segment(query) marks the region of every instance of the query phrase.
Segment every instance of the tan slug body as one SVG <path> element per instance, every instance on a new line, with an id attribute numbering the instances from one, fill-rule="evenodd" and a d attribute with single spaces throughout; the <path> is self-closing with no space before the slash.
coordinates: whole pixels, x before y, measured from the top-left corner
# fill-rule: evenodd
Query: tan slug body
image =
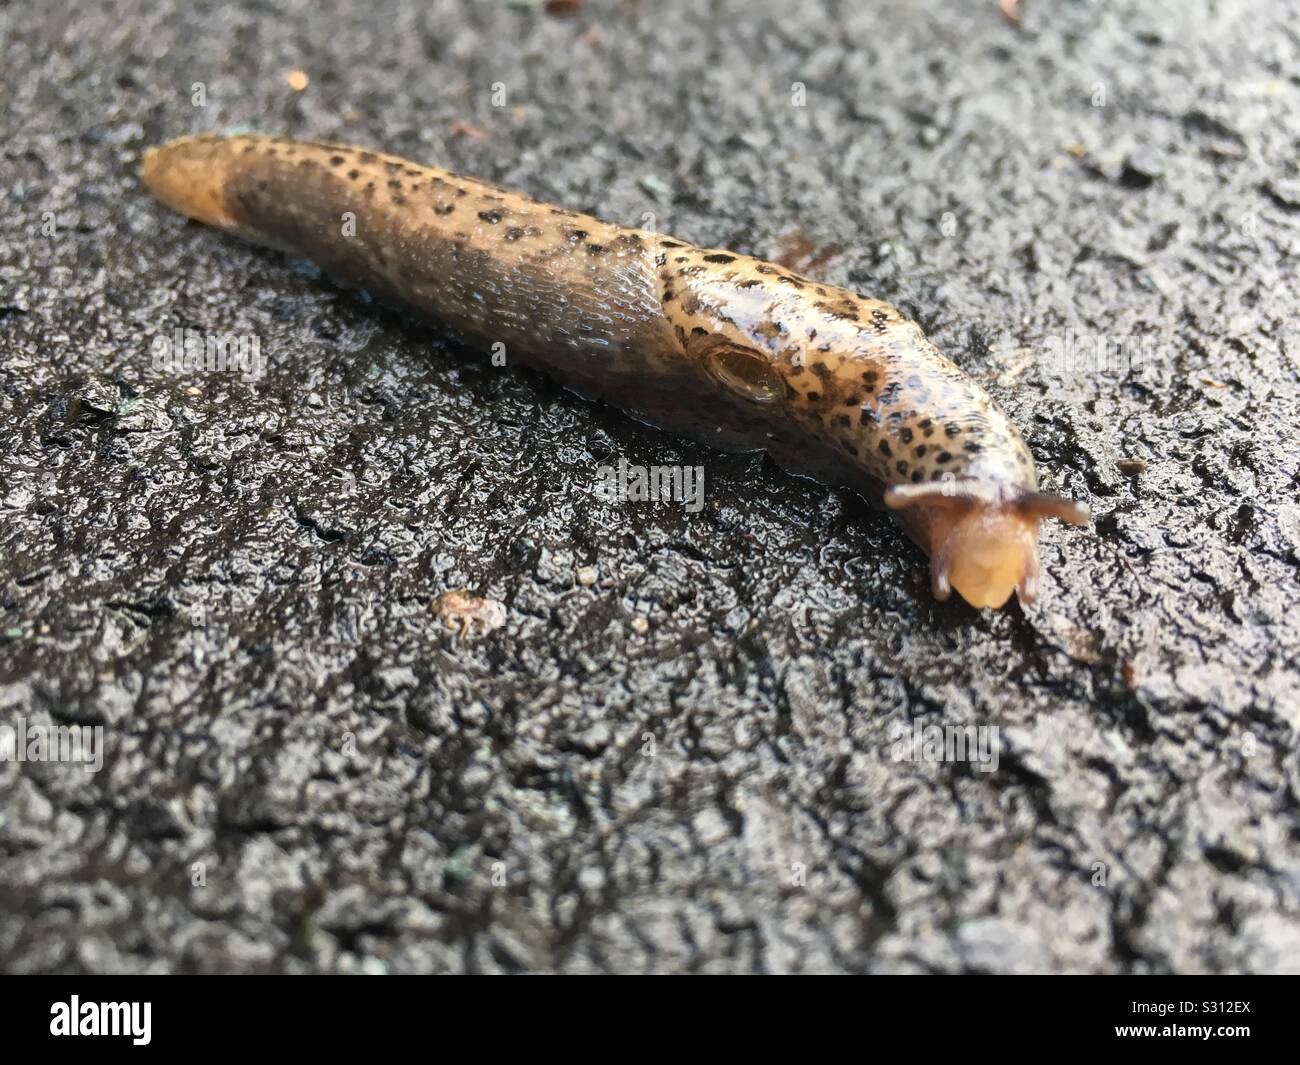
<path id="1" fill-rule="evenodd" d="M 546 371 L 580 394 L 612 403 L 644 420 L 727 450 L 766 450 L 789 469 L 883 496 L 907 531 L 931 557 L 933 591 L 942 600 L 954 587 L 972 606 L 1002 606 L 1015 589 L 1026 603 L 1036 591 L 1038 522 L 1045 515 L 1083 523 L 1085 508 L 1038 492 L 1033 460 L 1019 433 L 986 393 L 934 348 L 917 325 L 887 304 L 793 274 L 775 264 L 616 225 L 538 202 L 480 181 L 364 149 L 256 137 L 202 135 L 147 152 L 142 177 L 157 198 L 191 217 L 254 241 L 312 259 L 337 278 L 451 324 L 484 344 L 504 343 L 509 354 Z"/>

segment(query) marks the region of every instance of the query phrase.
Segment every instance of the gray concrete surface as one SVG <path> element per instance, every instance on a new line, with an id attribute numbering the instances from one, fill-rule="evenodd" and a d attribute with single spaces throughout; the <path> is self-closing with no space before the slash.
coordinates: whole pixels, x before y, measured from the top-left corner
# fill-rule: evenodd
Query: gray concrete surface
<path id="1" fill-rule="evenodd" d="M 1294 2 L 1026 3 L 1020 30 L 988 3 L 589 3 L 572 19 L 506 3 L 168 3 L 0 6 L 0 725 L 103 727 L 104 764 L 0 761 L 0 966 L 9 971 L 227 971 L 1230 972 L 1300 970 L 1300 910 L 1296 255 L 1300 239 L 1300 12 Z M 1094 530 L 1046 529 L 1041 603 L 988 614 L 930 601 L 924 560 L 888 521 L 856 497 L 786 476 L 762 457 L 716 455 L 569 396 L 541 377 L 470 357 L 452 336 L 336 291 L 306 268 L 182 221 L 149 200 L 134 177 L 144 147 L 182 133 L 236 128 L 369 144 L 492 179 L 570 207 L 761 255 L 818 260 L 805 270 L 901 305 L 1004 403 L 1032 443 L 1047 485 L 1091 502 Z M 619 460 L 704 466 L 705 508 L 607 503 L 591 493 L 596 467 Z M 151 345 L 179 327 L 258 338 L 267 373 L 155 373 Z M 919 725 L 996 728 L 997 762 L 900 758 L 896 738 Z M 483 635 L 447 631 L 429 610 L 435 595 L 463 587 L 503 604 L 507 623 Z M 1124 358 L 1089 357 L 1098 337 Z"/>

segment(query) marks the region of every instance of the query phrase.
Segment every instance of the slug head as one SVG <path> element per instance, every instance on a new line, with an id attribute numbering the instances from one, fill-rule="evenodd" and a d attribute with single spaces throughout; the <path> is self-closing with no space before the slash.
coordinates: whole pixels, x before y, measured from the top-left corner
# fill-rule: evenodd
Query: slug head
<path id="1" fill-rule="evenodd" d="M 971 606 L 998 608 L 1005 604 L 1014 590 L 1023 604 L 1030 604 L 1035 597 L 1039 566 L 1037 544 L 1039 521 L 1046 517 L 1055 517 L 1073 524 L 1085 524 L 1089 516 L 1087 508 L 1070 500 L 1042 493 L 1019 490 L 1000 493 L 987 484 L 943 481 L 924 484 L 892 487 L 885 494 L 885 503 L 893 509 L 907 510 L 929 549 L 933 592 L 938 600 L 946 600 L 954 588 Z"/>

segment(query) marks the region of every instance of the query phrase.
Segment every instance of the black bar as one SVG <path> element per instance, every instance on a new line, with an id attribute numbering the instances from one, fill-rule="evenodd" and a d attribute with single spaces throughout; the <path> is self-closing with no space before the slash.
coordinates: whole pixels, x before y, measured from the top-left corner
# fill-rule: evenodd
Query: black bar
<path id="1" fill-rule="evenodd" d="M 465 1044 L 493 1054 L 516 1046 L 534 1052 L 610 1053 L 609 1039 L 598 1034 L 610 1024 L 636 1036 L 636 1044 L 722 1052 L 781 1039 L 815 1054 L 829 1039 L 870 1054 L 894 1043 L 920 1050 L 1016 1047 L 1073 1052 L 1122 1047 L 1186 1051 L 1200 1044 L 1214 1053 L 1291 1047 L 1296 981 L 1261 977 L 860 977 L 844 983 L 710 981 L 708 990 L 665 981 L 641 981 L 635 990 L 613 978 L 576 983 L 553 980 L 329 977 L 157 977 L 55 976 L 5 979 L 3 986 L 6 1047 L 12 1051 L 98 1051 L 238 1053 L 276 1048 L 343 1053 L 411 1044 L 460 1056 Z M 130 1029 L 120 1035 L 52 1034 L 52 1027 L 66 1032 L 75 995 L 79 1033 L 94 1023 Z M 101 1003 L 136 1003 L 136 1012 L 100 1009 Z"/>

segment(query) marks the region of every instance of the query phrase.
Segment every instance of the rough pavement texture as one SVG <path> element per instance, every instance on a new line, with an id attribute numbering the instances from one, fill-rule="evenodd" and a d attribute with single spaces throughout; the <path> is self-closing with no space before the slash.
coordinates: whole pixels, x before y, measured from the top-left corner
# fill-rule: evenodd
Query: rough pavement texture
<path id="1" fill-rule="evenodd" d="M 0 415 L 0 723 L 102 725 L 107 754 L 98 774 L 68 763 L 0 762 L 0 966 L 10 971 L 1275 971 L 1300 969 L 1297 411 L 1296 254 L 1300 244 L 1300 14 L 1296 4 L 1150 0 L 1131 13 L 1098 3 L 1026 3 L 1020 30 L 988 3 L 620 3 L 592 0 L 572 19 L 510 3 L 108 4 L 69 15 L 61 5 L 0 4 Z M 930 601 L 924 560 L 885 517 L 851 495 L 787 476 L 761 456 L 720 456 L 574 398 L 539 376 L 468 356 L 452 336 L 338 292 L 305 267 L 182 221 L 147 198 L 134 174 L 144 147 L 183 133 L 235 128 L 363 143 L 486 177 L 563 205 L 760 255 L 804 258 L 808 272 L 899 304 L 1006 406 L 1036 451 L 1045 484 L 1091 502 L 1093 530 L 1045 529 L 1042 601 L 993 613 Z M 705 467 L 705 507 L 604 502 L 591 491 L 597 466 L 618 461 Z M 258 337 L 267 373 L 155 373 L 151 345 L 178 327 Z M 902 758 L 895 739 L 918 724 L 997 727 L 998 763 Z M 448 630 L 429 610 L 435 595 L 462 587 L 503 604 L 506 624 L 482 635 Z"/>

